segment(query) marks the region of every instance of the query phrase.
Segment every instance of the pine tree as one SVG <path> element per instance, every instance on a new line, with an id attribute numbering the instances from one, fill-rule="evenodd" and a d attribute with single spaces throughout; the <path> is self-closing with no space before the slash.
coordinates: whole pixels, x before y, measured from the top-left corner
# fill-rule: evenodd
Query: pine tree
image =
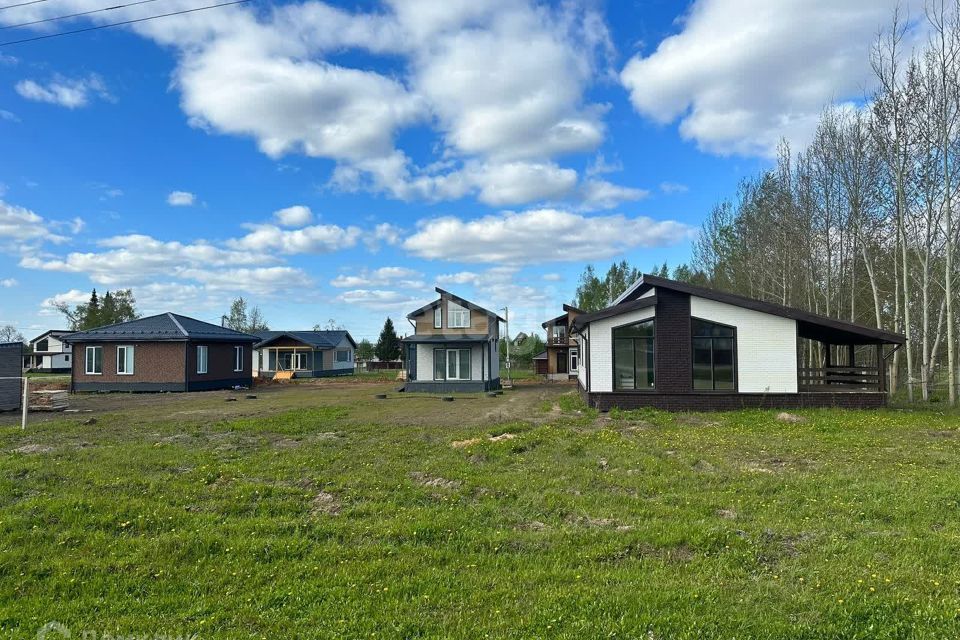
<path id="1" fill-rule="evenodd" d="M 399 359 L 401 352 L 401 347 L 399 339 L 396 333 L 391 319 L 388 317 L 379 336 L 375 349 L 375 353 L 377 358 L 382 361 L 391 361 Z"/>

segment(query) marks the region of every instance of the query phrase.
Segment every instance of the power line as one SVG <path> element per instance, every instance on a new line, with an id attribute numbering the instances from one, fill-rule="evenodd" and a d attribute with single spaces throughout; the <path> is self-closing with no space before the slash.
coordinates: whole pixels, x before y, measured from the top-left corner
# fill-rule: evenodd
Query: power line
<path id="1" fill-rule="evenodd" d="M 195 12 L 227 6 L 243 4 L 252 0 L 233 0 L 231 1 L 163 14 L 155 15 L 137 19 L 134 19 L 68 31 L 0 43 L 0 47 L 8 46 L 36 41 L 88 32 L 113 27 L 143 22 L 156 19 Z"/>
<path id="2" fill-rule="evenodd" d="M 8 9 L 30 5 L 36 4 L 48 1 L 49 0 L 31 0 L 29 1 L 0 7 L 0 10 Z"/>
<path id="3" fill-rule="evenodd" d="M 19 24 L 0 26 L 0 30 L 19 28 L 30 26 L 42 23 L 57 21 L 88 15 L 101 12 L 109 11 L 150 3 L 158 0 L 138 0 L 140 1 L 98 9 L 60 16 L 47 18 Z"/>

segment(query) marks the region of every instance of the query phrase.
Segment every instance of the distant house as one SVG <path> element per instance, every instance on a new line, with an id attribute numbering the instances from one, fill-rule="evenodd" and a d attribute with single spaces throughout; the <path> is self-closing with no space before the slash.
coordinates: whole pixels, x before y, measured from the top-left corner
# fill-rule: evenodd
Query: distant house
<path id="1" fill-rule="evenodd" d="M 529 335 L 521 331 L 512 339 L 512 344 L 518 347 L 524 344 L 529 337 Z"/>
<path id="2" fill-rule="evenodd" d="M 752 407 L 877 407 L 885 405 L 887 360 L 893 349 L 906 342 L 901 334 L 830 318 L 797 309 L 645 274 L 607 309 L 579 315 L 573 322 L 573 331 L 579 337 L 582 354 L 578 375 L 580 393 L 590 405 L 600 409 L 650 407 L 672 410 L 722 410 Z M 823 353 L 823 359 L 811 362 L 810 352 Z"/>
<path id="3" fill-rule="evenodd" d="M 572 332 L 573 321 L 583 312 L 579 308 L 563 304 L 564 314 L 543 323 L 542 327 L 546 330 L 546 350 L 534 358 L 534 364 L 535 372 L 544 375 L 549 379 L 556 380 L 576 379 L 579 371 L 580 353 L 578 341 Z"/>
<path id="4" fill-rule="evenodd" d="M 28 343 L 32 351 L 24 355 L 24 369 L 41 372 L 58 373 L 69 373 L 72 367 L 70 347 L 62 342 L 61 338 L 72 332 L 65 330 L 50 330 L 33 339 Z"/>
<path id="5" fill-rule="evenodd" d="M 71 378 L 71 391 L 123 391 L 146 392 L 175 391 L 201 391 L 252 385 L 251 350 L 258 337 L 173 313 L 164 313 L 157 315 L 66 335 L 61 338 L 70 345 L 74 363 Z"/>
<path id="6" fill-rule="evenodd" d="M 255 376 L 272 377 L 278 372 L 292 372 L 292 377 L 303 378 L 349 375 L 355 373 L 356 361 L 355 355 L 357 344 L 348 331 L 334 330 L 332 331 L 263 331 L 255 334 L 259 340 L 254 346 L 254 358 L 253 363 Z"/>
<path id="7" fill-rule="evenodd" d="M 476 392 L 500 388 L 499 339 L 499 323 L 505 321 L 499 315 L 440 288 L 435 288 L 440 298 L 409 314 L 407 318 L 415 328 L 415 334 L 402 339 L 405 352 L 407 381 L 404 390 L 436 393 L 463 392 Z"/>
<path id="8" fill-rule="evenodd" d="M 9 343 L 0 343 L 0 411 L 15 410 L 20 408 L 22 396 L 22 384 L 19 378 L 22 374 L 22 357 L 23 344 L 19 341 Z"/>

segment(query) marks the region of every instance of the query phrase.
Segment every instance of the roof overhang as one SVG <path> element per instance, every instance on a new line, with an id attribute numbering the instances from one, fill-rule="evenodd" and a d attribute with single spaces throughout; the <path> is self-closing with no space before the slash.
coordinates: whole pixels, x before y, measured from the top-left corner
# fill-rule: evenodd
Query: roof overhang
<path id="1" fill-rule="evenodd" d="M 653 307 L 657 304 L 657 297 L 654 295 L 641 298 L 631 301 L 611 306 L 596 312 L 588 313 L 583 314 L 574 319 L 572 332 L 576 333 L 580 333 L 586 326 L 595 321 L 617 316 L 626 313 L 641 309 Z"/>
<path id="2" fill-rule="evenodd" d="M 409 343 L 429 343 L 433 344 L 462 342 L 465 343 L 473 343 L 486 342 L 491 340 L 490 336 L 486 334 L 472 334 L 436 335 L 420 334 L 403 338 L 401 341 Z"/>

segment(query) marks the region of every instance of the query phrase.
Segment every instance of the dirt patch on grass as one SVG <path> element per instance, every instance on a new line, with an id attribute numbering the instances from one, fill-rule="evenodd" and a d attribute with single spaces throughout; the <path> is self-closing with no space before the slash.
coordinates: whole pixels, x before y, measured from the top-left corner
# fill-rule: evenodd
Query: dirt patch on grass
<path id="1" fill-rule="evenodd" d="M 442 478 L 443 477 L 433 476 L 423 472 L 415 471 L 409 474 L 412 479 L 418 484 L 425 487 L 449 490 L 454 490 L 458 488 L 462 485 L 462 481 Z"/>
<path id="2" fill-rule="evenodd" d="M 484 438 L 477 437 L 479 438 L 474 438 L 451 442 L 451 447 L 460 449 L 463 448 L 468 448 L 483 442 Z M 489 436 L 485 439 L 492 443 L 497 443 L 514 439 L 518 436 L 512 433 L 503 433 L 495 436 Z"/>
<path id="3" fill-rule="evenodd" d="M 720 425 L 720 422 L 698 414 L 691 414 L 681 413 L 675 415 L 673 418 L 675 423 L 682 426 L 705 427 L 716 427 Z"/>
<path id="4" fill-rule="evenodd" d="M 28 444 L 12 449 L 12 453 L 18 453 L 26 455 L 37 454 L 42 454 L 51 452 L 55 449 L 51 446 L 36 444 Z"/>
<path id="5" fill-rule="evenodd" d="M 705 473 L 710 473 L 715 471 L 716 469 L 715 465 L 705 460 L 700 459 L 691 466 L 695 471 Z"/>
<path id="6" fill-rule="evenodd" d="M 569 524 L 576 526 L 591 528 L 595 528 L 612 529 L 619 532 L 625 532 L 633 530 L 634 526 L 624 524 L 618 520 L 611 518 L 594 517 L 585 515 L 575 516 L 571 515 L 564 520 Z"/>
<path id="7" fill-rule="evenodd" d="M 775 419 L 779 422 L 794 424 L 804 423 L 808 421 L 805 417 L 790 413 L 786 412 L 778 413 Z"/>
<path id="8" fill-rule="evenodd" d="M 720 509 L 716 511 L 716 515 L 724 519 L 731 520 L 735 520 L 738 515 L 736 511 L 732 509 Z"/>
<path id="9" fill-rule="evenodd" d="M 339 514 L 342 505 L 338 498 L 334 495 L 328 492 L 320 491 L 314 498 L 312 502 L 311 514 L 315 516 L 320 515 L 326 515 L 330 516 Z"/>

